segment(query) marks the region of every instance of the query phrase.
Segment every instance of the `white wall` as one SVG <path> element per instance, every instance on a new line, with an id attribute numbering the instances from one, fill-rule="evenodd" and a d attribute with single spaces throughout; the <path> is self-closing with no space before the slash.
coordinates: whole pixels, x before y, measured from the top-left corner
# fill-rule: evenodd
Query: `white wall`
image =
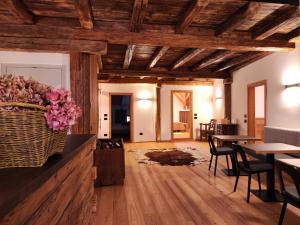
<path id="1" fill-rule="evenodd" d="M 300 88 L 293 88 L 285 89 L 284 84 L 300 82 L 300 44 L 298 44 L 295 51 L 283 53 L 275 53 L 265 58 L 247 66 L 237 71 L 233 74 L 232 95 L 232 118 L 237 119 L 240 126 L 240 133 L 245 134 L 247 133 L 247 124 L 243 122 L 243 115 L 247 113 L 247 85 L 251 83 L 263 80 L 267 80 L 267 126 L 270 126 L 299 129 L 300 125 Z"/>
<path id="2" fill-rule="evenodd" d="M 193 90 L 193 114 L 197 112 L 198 118 L 197 120 L 193 119 L 193 126 L 194 132 L 193 130 L 194 140 L 198 136 L 199 128 L 199 122 L 208 122 L 214 115 L 213 109 L 214 109 L 212 100 L 213 98 L 213 92 L 214 86 L 198 86 L 176 85 L 163 85 L 161 88 L 161 140 L 171 140 L 171 90 Z"/>
<path id="3" fill-rule="evenodd" d="M 264 92 L 265 90 L 264 86 L 257 86 L 259 87 L 255 87 L 255 118 L 264 118 L 265 116 L 264 108 L 265 106 L 265 96 Z"/>
<path id="4" fill-rule="evenodd" d="M 0 72 L 1 70 L 1 64 L 18 64 L 39 65 L 50 65 L 63 66 L 65 67 L 66 77 L 66 88 L 70 89 L 70 59 L 69 54 L 53 53 L 43 53 L 27 52 L 5 51 L 0 51 Z"/>
<path id="5" fill-rule="evenodd" d="M 133 123 L 134 131 L 133 138 L 134 142 L 152 141 L 156 140 L 155 124 L 156 96 L 156 85 L 152 84 L 108 84 L 102 83 L 98 85 L 100 89 L 99 106 L 100 123 L 99 132 L 99 138 L 109 138 L 103 135 L 105 134 L 109 135 L 109 126 L 110 122 L 109 107 L 109 93 L 132 93 L 134 98 L 133 111 L 133 115 L 134 119 Z M 103 120 L 103 115 L 107 113 L 109 117 L 108 120 Z M 150 99 L 148 100 L 140 100 L 142 99 Z M 141 132 L 144 135 L 140 135 Z"/>

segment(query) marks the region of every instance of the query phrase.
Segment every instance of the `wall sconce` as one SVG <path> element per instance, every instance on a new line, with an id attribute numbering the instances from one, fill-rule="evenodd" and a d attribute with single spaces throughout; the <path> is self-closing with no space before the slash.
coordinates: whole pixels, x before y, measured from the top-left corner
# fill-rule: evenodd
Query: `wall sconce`
<path id="1" fill-rule="evenodd" d="M 298 87 L 300 87 L 300 83 L 296 83 L 294 84 L 284 85 L 285 88 Z"/>

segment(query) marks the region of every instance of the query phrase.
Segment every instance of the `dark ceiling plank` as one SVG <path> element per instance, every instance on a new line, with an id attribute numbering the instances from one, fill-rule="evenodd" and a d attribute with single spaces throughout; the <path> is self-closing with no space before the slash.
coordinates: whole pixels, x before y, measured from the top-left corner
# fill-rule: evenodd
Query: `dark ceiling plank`
<path id="1" fill-rule="evenodd" d="M 205 9 L 208 4 L 209 4 L 210 0 L 194 0 L 191 4 L 188 9 L 184 14 L 182 18 L 176 28 L 176 32 L 179 33 L 183 33 L 187 27 L 188 28 L 191 25 L 194 19 L 201 11 Z"/>
<path id="2" fill-rule="evenodd" d="M 32 13 L 27 9 L 25 4 L 20 0 L 3 0 L 3 2 L 11 14 L 21 22 L 27 24 L 33 24 L 34 22 L 34 17 Z"/>
<path id="3" fill-rule="evenodd" d="M 272 54 L 272 52 L 259 52 L 261 53 L 257 53 L 256 57 L 253 57 L 249 59 L 242 63 L 239 63 L 239 64 L 235 66 L 230 69 L 229 70 L 230 74 L 231 73 L 240 69 L 252 63 Z"/>
<path id="4" fill-rule="evenodd" d="M 166 70 L 162 71 L 154 70 L 129 70 L 115 69 L 113 70 L 105 70 L 101 72 L 100 71 L 100 76 L 103 75 L 115 76 L 120 77 L 118 76 L 135 77 L 142 77 L 140 76 L 147 77 L 160 77 L 167 78 L 165 77 L 172 78 L 180 78 L 184 77 L 197 78 L 213 78 L 222 79 L 226 78 L 230 76 L 230 74 L 226 72 L 221 72 L 213 73 L 210 71 L 201 71 L 197 72 L 189 71 L 170 71 Z"/>
<path id="5" fill-rule="evenodd" d="M 248 2 L 236 12 L 233 14 L 219 26 L 216 30 L 215 35 L 218 36 L 219 36 L 226 32 L 232 31 L 240 25 L 245 21 L 248 21 L 252 19 L 255 15 L 255 14 L 261 5 L 263 3 L 253 2 Z"/>
<path id="6" fill-rule="evenodd" d="M 231 52 L 224 50 L 219 50 L 217 51 L 200 61 L 193 69 L 195 71 L 197 71 L 206 67 L 210 65 L 221 61 L 230 54 L 232 54 Z"/>
<path id="7" fill-rule="evenodd" d="M 93 17 L 92 15 L 90 1 L 88 0 L 74 0 L 74 4 L 79 16 L 79 20 L 81 25 L 84 29 L 92 29 L 93 27 Z"/>
<path id="8" fill-rule="evenodd" d="M 143 22 L 144 16 L 145 18 L 146 11 L 148 4 L 148 0 L 135 0 L 134 2 L 132 14 L 131 19 L 130 30 L 133 32 L 138 32 L 140 29 Z"/>
<path id="9" fill-rule="evenodd" d="M 255 30 L 252 35 L 254 40 L 262 40 L 267 38 L 276 33 L 281 29 L 286 26 L 292 23 L 299 23 L 300 18 L 299 14 L 299 10 L 297 6 L 286 12 L 281 14 L 282 15 L 277 17 L 271 22 L 273 23 L 269 23 Z"/>
<path id="10" fill-rule="evenodd" d="M 290 43 L 285 40 L 264 40 L 260 41 L 235 37 L 215 37 L 214 35 L 204 34 L 177 34 L 165 32 L 150 31 L 132 32 L 128 32 L 128 27 L 118 23 L 114 27 L 108 28 L 105 26 L 101 26 L 102 23 L 96 24 L 92 30 L 87 30 L 80 28 L 71 28 L 66 26 L 67 20 L 63 20 L 62 22 L 63 26 L 57 26 L 61 20 L 56 19 L 53 25 L 50 19 L 45 24 L 45 21 L 40 23 L 39 20 L 36 25 L 23 25 L 1 24 L 0 29 L 0 36 L 18 36 L 56 38 L 63 38 L 89 40 L 107 40 L 112 44 L 120 44 L 127 45 L 129 44 L 140 45 L 165 46 L 183 48 L 194 48 L 225 49 L 233 51 L 290 51 L 295 49 L 295 43 Z"/>
<path id="11" fill-rule="evenodd" d="M 154 54 L 150 61 L 150 62 L 147 67 L 148 70 L 152 69 L 157 63 L 163 55 L 166 55 L 164 54 L 168 51 L 169 47 L 165 46 L 163 47 L 161 47 L 157 48 L 157 49 Z"/>
<path id="12" fill-rule="evenodd" d="M 134 45 L 128 45 L 127 48 L 125 55 L 123 66 L 123 69 L 128 69 L 130 65 L 133 55 L 134 51 L 136 46 Z"/>
<path id="13" fill-rule="evenodd" d="M 199 54 L 205 50 L 206 49 L 192 49 L 190 50 L 184 55 L 173 64 L 170 68 L 170 70 L 174 70 L 180 67 L 192 59 Z"/>
<path id="14" fill-rule="evenodd" d="M 20 51 L 27 50 L 41 52 L 68 52 L 73 51 L 89 53 L 100 55 L 103 55 L 107 53 L 107 43 L 102 41 L 77 40 L 65 39 L 58 39 L 40 38 L 18 37 L 0 37 L 0 50 L 7 50 Z"/>

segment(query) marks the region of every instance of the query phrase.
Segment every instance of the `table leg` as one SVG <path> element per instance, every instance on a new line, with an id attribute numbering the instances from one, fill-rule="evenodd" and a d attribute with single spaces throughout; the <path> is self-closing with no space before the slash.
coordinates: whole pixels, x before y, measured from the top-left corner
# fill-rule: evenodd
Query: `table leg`
<path id="1" fill-rule="evenodd" d="M 275 158 L 274 154 L 267 154 L 266 157 L 266 161 L 274 166 L 274 168 L 273 170 L 268 172 L 267 175 L 267 190 L 260 191 L 258 190 L 253 190 L 252 193 L 265 202 L 282 202 L 283 200 L 282 196 L 281 195 L 278 191 L 275 190 Z"/>

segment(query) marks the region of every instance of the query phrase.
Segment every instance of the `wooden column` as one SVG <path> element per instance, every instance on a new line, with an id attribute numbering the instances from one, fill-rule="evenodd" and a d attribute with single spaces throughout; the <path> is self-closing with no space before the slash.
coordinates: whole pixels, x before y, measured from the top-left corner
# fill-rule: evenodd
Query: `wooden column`
<path id="1" fill-rule="evenodd" d="M 157 103 L 156 112 L 156 141 L 160 141 L 161 139 L 161 84 L 157 84 L 156 91 L 156 105 Z"/>
<path id="2" fill-rule="evenodd" d="M 70 55 L 71 88 L 72 96 L 73 97 L 77 105 L 79 105 L 82 111 L 82 115 L 79 119 L 76 125 L 73 126 L 72 131 L 73 134 L 97 134 L 98 128 L 98 101 L 97 84 L 98 86 L 97 77 L 97 56 L 84 53 L 75 52 L 71 52 Z"/>
<path id="3" fill-rule="evenodd" d="M 230 79 L 225 79 L 224 82 L 224 93 L 225 109 L 225 118 L 226 118 L 230 120 L 231 120 L 231 90 L 232 78 L 228 78 Z"/>

